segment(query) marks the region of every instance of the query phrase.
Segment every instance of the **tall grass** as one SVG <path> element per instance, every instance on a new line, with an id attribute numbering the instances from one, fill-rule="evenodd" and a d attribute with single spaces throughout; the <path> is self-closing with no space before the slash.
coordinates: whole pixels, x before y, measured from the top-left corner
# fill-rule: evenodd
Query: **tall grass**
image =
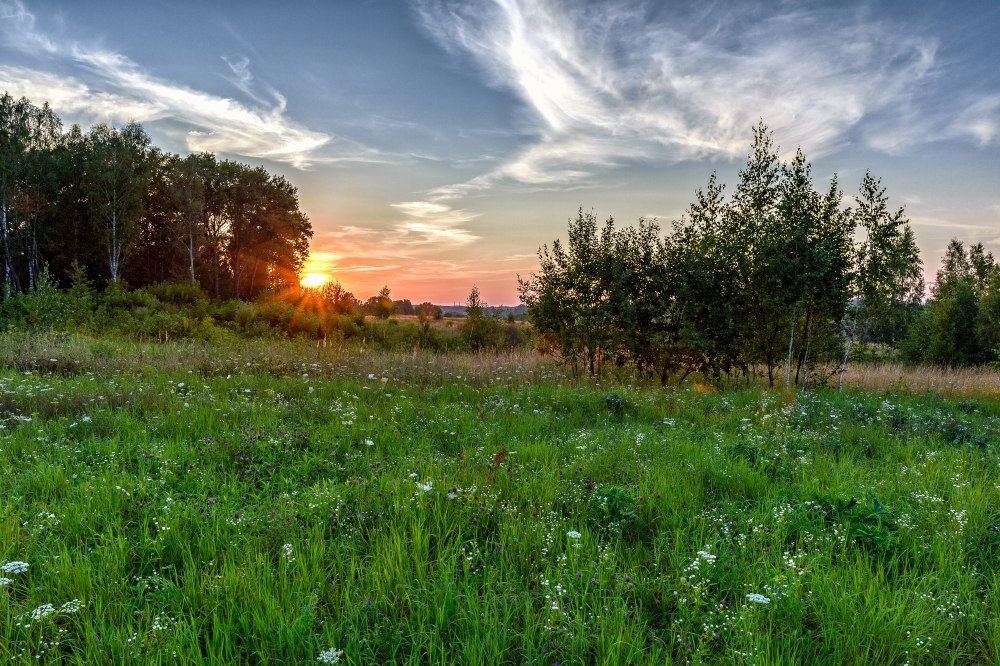
<path id="1" fill-rule="evenodd" d="M 851 364 L 845 379 L 846 386 L 858 390 L 882 392 L 896 392 L 904 390 L 916 393 L 933 393 L 948 397 L 975 397 L 1000 399 L 1000 370 L 990 366 L 953 368 L 940 366 L 891 366 L 887 364 Z"/>
<path id="2" fill-rule="evenodd" d="M 191 344 L 153 345 L 81 338 L 5 338 L 0 352 L 0 597 L 0 660 L 18 663 L 316 663 L 342 649 L 341 663 L 759 663 L 991 663 L 1000 659 L 1000 454 L 1000 402 L 898 392 L 769 392 L 758 388 L 710 392 L 626 382 L 574 383 L 560 369 L 530 355 L 438 356 L 287 343 L 218 348 Z"/>

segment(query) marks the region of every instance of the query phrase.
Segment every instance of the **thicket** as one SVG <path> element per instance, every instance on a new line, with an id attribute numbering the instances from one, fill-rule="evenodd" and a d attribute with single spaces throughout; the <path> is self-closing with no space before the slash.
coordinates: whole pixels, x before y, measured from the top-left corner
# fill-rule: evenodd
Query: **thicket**
<path id="1" fill-rule="evenodd" d="M 601 228 L 595 215 L 582 209 L 568 223 L 568 239 L 539 249 L 540 270 L 519 282 L 519 289 L 542 350 L 563 357 L 577 372 L 601 373 L 602 366 L 632 364 L 641 372 L 667 381 L 696 371 L 715 378 L 764 376 L 769 384 L 808 385 L 843 379 L 853 352 L 895 363 L 901 342 L 905 360 L 946 365 L 982 364 L 996 359 L 1000 340 L 1000 271 L 980 243 L 966 253 L 961 242 L 953 241 L 929 303 L 923 305 L 924 286 L 918 249 L 903 208 L 891 209 L 881 180 L 866 172 L 853 206 L 848 208 L 835 175 L 823 191 L 814 187 L 811 168 L 800 149 L 788 163 L 781 160 L 764 123 L 754 129 L 754 143 L 731 197 L 714 173 L 683 216 L 665 236 L 655 220 L 640 220 L 637 226 L 619 229 L 611 218 Z"/>
<path id="2" fill-rule="evenodd" d="M 975 365 L 996 361 L 1000 353 L 1000 268 L 992 254 L 987 252 L 981 243 L 972 244 L 967 251 L 962 241 L 955 239 L 949 244 L 930 299 L 915 321 L 910 334 L 900 349 L 906 360 L 917 363 L 945 365 Z"/>
<path id="3" fill-rule="evenodd" d="M 15 294 L 0 303 L 0 331 L 20 331 L 28 333 L 55 332 L 123 337 L 134 340 L 198 340 L 215 343 L 245 339 L 305 338 L 328 346 L 348 342 L 373 345 L 384 350 L 409 350 L 417 348 L 445 352 L 513 349 L 530 345 L 530 329 L 522 324 L 501 321 L 497 316 L 478 311 L 459 321 L 443 321 L 425 306 L 414 322 L 368 316 L 352 295 L 336 283 L 320 289 L 289 288 L 264 294 L 254 301 L 214 299 L 196 284 L 167 282 L 136 289 L 111 285 L 103 291 L 94 290 L 80 275 L 68 290 L 59 289 L 44 268 L 33 291 Z"/>
<path id="4" fill-rule="evenodd" d="M 64 133 L 61 121 L 47 104 L 40 107 L 5 93 L 0 98 L 0 255 L 3 299 L 20 292 L 35 292 L 44 267 L 49 267 L 49 281 L 68 288 L 80 274 L 95 282 L 144 287 L 158 283 L 182 281 L 200 286 L 216 298 L 250 299 L 268 291 L 296 284 L 313 233 L 307 217 L 300 211 L 296 189 L 281 176 L 240 163 L 218 160 L 211 154 L 174 155 L 156 148 L 142 127 L 134 122 L 120 128 L 98 125 L 85 132 L 76 124 Z"/>

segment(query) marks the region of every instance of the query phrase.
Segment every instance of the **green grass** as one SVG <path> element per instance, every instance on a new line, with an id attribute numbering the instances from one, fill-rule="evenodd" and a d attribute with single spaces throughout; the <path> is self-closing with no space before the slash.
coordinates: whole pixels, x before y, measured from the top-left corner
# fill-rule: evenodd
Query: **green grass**
<path id="1" fill-rule="evenodd" d="M 322 650 L 343 649 L 342 663 L 731 663 L 982 663 L 1000 660 L 1000 451 L 1000 406 L 997 402 L 835 392 L 791 395 L 755 389 L 714 394 L 616 383 L 573 383 L 557 368 L 516 356 L 484 357 L 373 353 L 286 343 L 265 349 L 141 344 L 42 338 L 8 356 L 0 373 L 0 563 L 27 562 L 0 590 L 0 661 L 19 663 L 316 663 Z"/>

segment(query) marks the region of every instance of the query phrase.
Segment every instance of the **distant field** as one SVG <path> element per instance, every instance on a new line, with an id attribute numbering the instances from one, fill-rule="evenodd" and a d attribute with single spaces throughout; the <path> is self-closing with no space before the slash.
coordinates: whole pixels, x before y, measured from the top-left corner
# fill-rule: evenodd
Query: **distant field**
<path id="1" fill-rule="evenodd" d="M 701 391 L 607 380 L 599 384 L 571 381 L 564 370 L 527 352 L 500 356 L 392 354 L 293 342 L 252 342 L 224 349 L 192 344 L 145 344 L 65 337 L 5 338 L 0 354 L 0 661 L 19 663 L 526 663 L 831 663 L 993 663 L 1000 660 L 1000 418 L 995 374 L 926 373 L 918 379 L 853 369 L 848 379 L 884 392 Z"/>

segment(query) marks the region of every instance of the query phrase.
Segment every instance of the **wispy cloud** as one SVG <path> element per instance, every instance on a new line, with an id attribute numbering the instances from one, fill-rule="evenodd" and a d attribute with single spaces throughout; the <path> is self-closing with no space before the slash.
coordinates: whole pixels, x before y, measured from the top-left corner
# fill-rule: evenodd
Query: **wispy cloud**
<path id="1" fill-rule="evenodd" d="M 18 0 L 0 0 L 0 41 L 10 48 L 48 56 L 58 65 L 59 73 L 22 67 L 0 66 L 0 88 L 39 101 L 49 101 L 57 111 L 80 116 L 88 121 L 123 122 L 133 120 L 140 122 L 166 121 L 161 131 L 188 150 L 216 152 L 285 162 L 297 168 L 306 168 L 315 163 L 348 160 L 370 161 L 374 155 L 363 147 L 302 126 L 288 117 L 284 97 L 270 89 L 271 103 L 252 91 L 253 79 L 247 58 L 226 60 L 233 75 L 231 81 L 253 101 L 253 105 L 199 91 L 156 77 L 122 54 L 69 41 L 56 41 L 37 28 L 35 16 Z"/>
<path id="2" fill-rule="evenodd" d="M 424 0 L 418 5 L 425 29 L 445 48 L 462 58 L 471 57 L 494 86 L 510 91 L 524 102 L 534 119 L 537 141 L 495 169 L 469 182 L 436 191 L 437 200 L 453 198 L 508 180 L 536 185 L 577 184 L 599 169 L 632 160 L 654 158 L 670 162 L 703 157 L 736 157 L 745 151 L 750 127 L 762 116 L 786 149 L 802 145 L 812 157 L 836 148 L 867 114 L 908 105 L 915 86 L 933 70 L 937 42 L 837 7 L 801 10 L 802 5 L 704 5 L 705 9 L 666 11 L 657 4 L 628 0 L 597 5 L 530 0 L 495 0 L 491 2 Z M 991 126 L 979 120 L 975 132 L 993 139 Z"/>
<path id="3" fill-rule="evenodd" d="M 967 135 L 973 137 L 980 146 L 986 146 L 1000 144 L 1000 93 L 983 97 L 968 104 L 967 108 L 958 115 L 952 127 L 955 133 L 959 135 Z"/>
<path id="4" fill-rule="evenodd" d="M 400 242 L 421 244 L 428 243 L 437 245 L 446 244 L 463 245 L 479 239 L 475 235 L 459 226 L 476 218 L 479 214 L 459 209 L 455 209 L 445 204 L 431 201 L 411 201 L 393 204 L 392 206 L 406 215 L 406 219 L 398 223 L 396 227 Z"/>

